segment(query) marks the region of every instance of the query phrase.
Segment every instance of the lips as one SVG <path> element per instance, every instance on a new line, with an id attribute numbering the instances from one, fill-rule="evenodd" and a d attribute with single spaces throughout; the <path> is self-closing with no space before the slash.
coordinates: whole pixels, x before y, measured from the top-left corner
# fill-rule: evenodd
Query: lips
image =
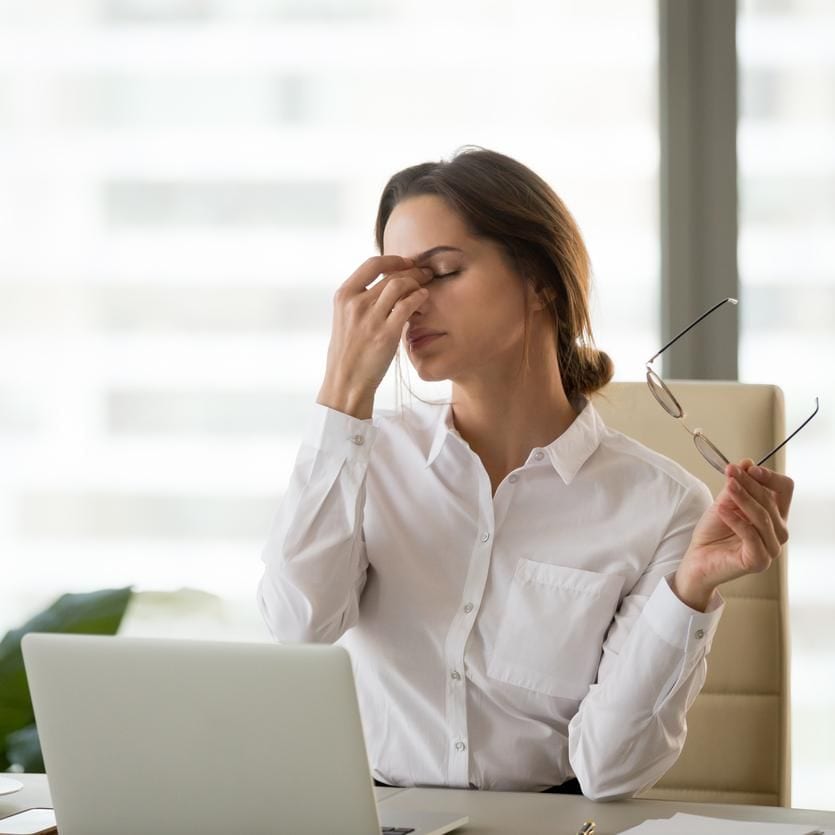
<path id="1" fill-rule="evenodd" d="M 408 331 L 407 336 L 407 341 L 411 344 L 425 337 L 435 335 L 442 335 L 442 332 L 425 328 L 415 328 Z"/>
<path id="2" fill-rule="evenodd" d="M 410 343 L 409 346 L 411 352 L 416 352 L 420 350 L 425 346 L 433 342 L 445 334 L 431 334 L 420 338 Z"/>
<path id="3" fill-rule="evenodd" d="M 414 340 L 409 342 L 409 350 L 410 354 L 415 355 L 419 352 L 423 352 L 424 348 L 446 335 L 443 333 L 436 333 L 426 334 Z"/>

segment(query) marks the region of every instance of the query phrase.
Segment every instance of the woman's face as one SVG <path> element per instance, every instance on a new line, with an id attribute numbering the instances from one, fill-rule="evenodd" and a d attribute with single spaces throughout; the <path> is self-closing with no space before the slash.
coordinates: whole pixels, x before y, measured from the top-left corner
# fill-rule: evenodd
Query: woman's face
<path id="1" fill-rule="evenodd" d="M 470 237 L 462 220 L 441 198 L 434 195 L 422 195 L 404 200 L 394 208 L 385 227 L 383 253 L 413 258 L 418 266 L 431 267 L 436 275 L 426 286 L 430 291 L 422 305 L 412 314 L 402 334 L 402 344 L 421 378 L 425 380 L 464 380 L 489 368 L 491 374 L 515 375 L 518 371 L 524 335 L 525 293 L 531 293 L 523 279 L 512 270 L 495 243 Z M 444 335 L 411 347 L 407 335 L 418 329 L 431 329 Z"/>

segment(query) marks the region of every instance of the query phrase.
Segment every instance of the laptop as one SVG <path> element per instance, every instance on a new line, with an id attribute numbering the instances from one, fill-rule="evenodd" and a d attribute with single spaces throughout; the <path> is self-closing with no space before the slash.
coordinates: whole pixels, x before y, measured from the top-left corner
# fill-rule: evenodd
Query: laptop
<path id="1" fill-rule="evenodd" d="M 37 633 L 25 634 L 21 646 L 60 835 L 225 835 L 229 833 L 313 835 L 379 835 L 388 828 L 404 835 L 441 835 L 469 822 L 466 815 L 427 810 L 389 815 L 384 800 L 378 808 L 365 745 L 350 658 L 342 646 L 301 644 L 291 645 Z"/>

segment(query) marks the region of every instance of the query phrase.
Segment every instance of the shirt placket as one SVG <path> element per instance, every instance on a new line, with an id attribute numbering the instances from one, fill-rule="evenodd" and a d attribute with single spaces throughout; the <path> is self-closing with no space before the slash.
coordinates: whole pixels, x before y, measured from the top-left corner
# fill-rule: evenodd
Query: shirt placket
<path id="1" fill-rule="evenodd" d="M 448 758 L 447 785 L 465 788 L 469 786 L 470 741 L 468 737 L 467 704 L 466 647 L 482 602 L 490 565 L 495 529 L 491 485 L 484 467 L 474 453 L 470 453 L 477 473 L 478 493 L 478 527 L 458 608 L 449 629 L 445 645 L 445 658 L 447 670 L 446 697 L 446 721 L 448 732 Z"/>

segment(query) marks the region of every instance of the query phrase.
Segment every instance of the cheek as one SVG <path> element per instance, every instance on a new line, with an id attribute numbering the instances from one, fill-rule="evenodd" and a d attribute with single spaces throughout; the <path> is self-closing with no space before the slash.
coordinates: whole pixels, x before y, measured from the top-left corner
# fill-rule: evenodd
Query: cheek
<path id="1" fill-rule="evenodd" d="M 477 365 L 489 364 L 499 357 L 514 353 L 523 340 L 523 332 L 521 324 L 504 312 L 493 309 L 486 308 L 474 312 L 474 315 L 468 316 L 467 321 L 455 335 L 455 353 L 468 364 Z"/>
<path id="2" fill-rule="evenodd" d="M 523 335 L 524 311 L 524 299 L 512 292 L 507 292 L 506 288 L 491 287 L 492 282 L 479 280 L 466 281 L 462 275 L 462 280 L 452 279 L 433 288 L 429 299 L 428 320 L 432 320 L 432 311 L 438 313 L 437 320 L 462 339 L 460 347 L 466 347 L 468 352 L 480 346 L 504 347 L 516 342 Z"/>
<path id="3" fill-rule="evenodd" d="M 498 296 L 494 298 L 481 298 L 467 302 L 462 302 L 461 306 L 452 309 L 461 310 L 461 317 L 467 321 L 468 330 L 485 335 L 489 334 L 492 341 L 496 341 L 497 338 L 512 337 L 521 330 L 523 324 L 524 312 L 515 299 L 504 296 Z"/>

